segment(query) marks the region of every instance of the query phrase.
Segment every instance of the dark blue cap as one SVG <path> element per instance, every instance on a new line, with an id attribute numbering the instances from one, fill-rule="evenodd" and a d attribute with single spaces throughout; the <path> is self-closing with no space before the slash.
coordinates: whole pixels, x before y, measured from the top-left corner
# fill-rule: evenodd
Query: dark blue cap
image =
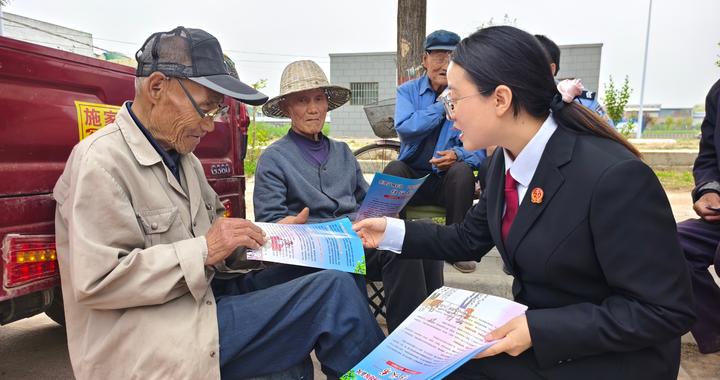
<path id="1" fill-rule="evenodd" d="M 443 30 L 438 30 L 429 34 L 425 40 L 424 45 L 424 51 L 439 50 L 446 50 L 450 51 L 455 50 L 456 46 L 460 41 L 460 37 L 455 33 L 449 31 Z"/>

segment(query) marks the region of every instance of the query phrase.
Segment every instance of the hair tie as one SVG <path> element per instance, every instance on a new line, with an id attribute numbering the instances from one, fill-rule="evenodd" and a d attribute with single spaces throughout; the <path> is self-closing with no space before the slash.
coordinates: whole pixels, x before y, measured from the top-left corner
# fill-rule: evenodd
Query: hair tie
<path id="1" fill-rule="evenodd" d="M 549 107 L 550 109 L 553 113 L 557 113 L 559 110 L 563 108 L 565 104 L 560 93 L 556 92 L 551 102 Z"/>
<path id="2" fill-rule="evenodd" d="M 579 79 L 568 80 L 570 79 L 561 81 L 557 85 L 557 93 L 554 95 L 549 108 L 554 112 L 556 112 L 563 108 L 565 103 L 571 103 L 574 99 L 582 94 L 584 87 Z"/>

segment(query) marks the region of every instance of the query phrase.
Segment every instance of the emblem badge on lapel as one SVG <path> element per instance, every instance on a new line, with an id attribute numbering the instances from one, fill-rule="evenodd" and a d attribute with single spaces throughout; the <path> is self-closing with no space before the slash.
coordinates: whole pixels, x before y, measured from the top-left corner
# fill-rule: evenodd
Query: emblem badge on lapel
<path id="1" fill-rule="evenodd" d="M 538 187 L 536 187 L 532 189 L 531 194 L 531 203 L 536 204 L 541 204 L 543 200 L 544 193 L 542 189 Z"/>

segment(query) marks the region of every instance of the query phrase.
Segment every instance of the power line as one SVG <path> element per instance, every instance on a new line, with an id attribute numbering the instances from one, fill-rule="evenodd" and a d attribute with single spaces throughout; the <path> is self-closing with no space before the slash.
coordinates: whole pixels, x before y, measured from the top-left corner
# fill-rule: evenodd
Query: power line
<path id="1" fill-rule="evenodd" d="M 74 43 L 90 47 L 91 48 L 100 50 L 104 52 L 111 53 L 111 51 L 98 46 L 74 39 L 66 36 L 78 36 L 78 34 L 74 34 L 50 31 L 28 24 L 14 20 L 9 19 L 3 16 L 3 20 L 51 35 L 68 40 Z M 329 60 L 330 57 L 324 56 L 301 55 L 264 52 L 246 51 L 231 49 L 225 49 L 224 52 L 228 53 L 271 56 L 299 58 L 314 58 L 318 59 Z M 91 36 L 94 40 L 98 40 L 124 44 L 135 46 L 139 46 L 139 43 L 134 42 Z M 251 59 L 235 59 L 236 62 L 259 63 L 268 63 L 287 64 L 288 61 L 255 60 Z M 55 44 L 59 46 L 76 47 L 72 45 Z M 30 42 L 36 42 L 49 43 L 45 41 L 35 41 L 27 40 Z M 12 27 L 18 27 L 14 25 Z"/>
<path id="2" fill-rule="evenodd" d="M 257 52 L 248 51 L 230 50 L 224 50 L 227 52 L 231 52 L 243 54 L 263 55 L 276 56 L 297 57 L 318 58 L 329 59 L 329 57 L 325 56 L 300 55 L 286 54 L 275 53 Z"/>
<path id="3" fill-rule="evenodd" d="M 23 38 L 22 41 L 33 43 L 41 45 L 45 45 L 61 47 L 68 48 L 76 48 L 79 46 L 64 43 L 48 41 L 37 40 L 25 38 Z M 88 46 L 87 44 L 83 44 L 84 46 Z"/>
<path id="4" fill-rule="evenodd" d="M 245 54 L 256 55 L 279 56 L 291 57 L 295 57 L 320 58 L 329 59 L 329 57 L 325 56 L 302 55 L 292 54 L 287 54 L 267 52 L 251 51 L 247 51 L 231 49 L 223 49 L 224 53 L 229 53 Z M 139 46 L 139 44 L 135 42 L 111 39 L 102 37 L 97 37 L 93 36 L 94 39 L 136 46 Z"/>

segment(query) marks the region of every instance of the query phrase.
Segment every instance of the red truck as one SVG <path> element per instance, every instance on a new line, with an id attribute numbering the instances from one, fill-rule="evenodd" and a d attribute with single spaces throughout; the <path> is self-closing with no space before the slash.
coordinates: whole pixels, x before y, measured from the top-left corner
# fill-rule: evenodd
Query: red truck
<path id="1" fill-rule="evenodd" d="M 58 323 L 64 324 L 64 317 L 54 237 L 54 219 L 55 203 L 52 197 L 52 190 L 74 145 L 80 140 L 113 120 L 119 106 L 134 97 L 134 68 L 7 38 L 0 37 L 0 281 L 0 325 L 44 312 Z M 247 146 L 246 139 L 249 118 L 244 104 L 226 97 L 230 109 L 227 120 L 216 123 L 216 130 L 205 137 L 195 152 L 202 162 L 207 178 L 226 207 L 226 216 L 245 217 L 245 183 L 243 163 Z"/>

